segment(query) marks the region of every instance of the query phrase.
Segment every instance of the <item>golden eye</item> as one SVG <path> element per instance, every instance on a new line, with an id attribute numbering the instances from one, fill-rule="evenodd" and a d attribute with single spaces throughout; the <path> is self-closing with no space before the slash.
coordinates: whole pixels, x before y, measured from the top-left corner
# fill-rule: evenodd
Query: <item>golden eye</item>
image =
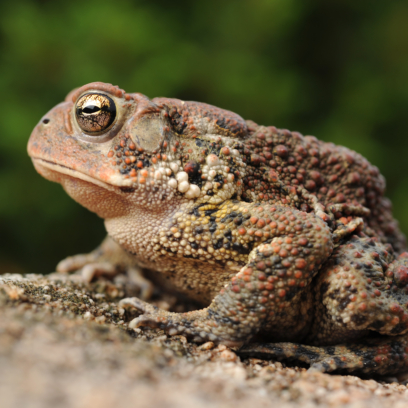
<path id="1" fill-rule="evenodd" d="M 78 124 L 83 131 L 87 133 L 99 133 L 107 130 L 113 123 L 116 117 L 116 107 L 114 101 L 108 96 L 104 94 L 94 93 L 90 93 L 82 96 L 76 103 L 76 116 Z"/>

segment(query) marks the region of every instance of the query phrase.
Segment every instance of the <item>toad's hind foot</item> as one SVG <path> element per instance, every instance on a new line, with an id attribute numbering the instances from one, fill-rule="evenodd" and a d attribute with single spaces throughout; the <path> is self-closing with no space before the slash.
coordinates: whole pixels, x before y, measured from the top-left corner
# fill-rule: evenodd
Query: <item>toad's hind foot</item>
<path id="1" fill-rule="evenodd" d="M 242 357 L 254 357 L 264 359 L 276 359 L 280 361 L 289 361 L 300 362 L 310 364 L 309 371 L 350 373 L 363 374 L 392 374 L 403 371 L 408 370 L 408 336 L 404 335 L 393 338 L 383 338 L 367 339 L 360 344 L 356 344 L 332 346 L 324 346 L 320 347 L 290 343 L 255 343 L 247 345 L 240 349 L 237 353 Z"/>

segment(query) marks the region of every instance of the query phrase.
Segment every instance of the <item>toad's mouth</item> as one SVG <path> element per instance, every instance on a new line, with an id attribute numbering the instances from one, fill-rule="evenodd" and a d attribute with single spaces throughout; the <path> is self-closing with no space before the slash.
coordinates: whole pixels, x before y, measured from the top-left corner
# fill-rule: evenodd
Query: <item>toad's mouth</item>
<path id="1" fill-rule="evenodd" d="M 68 167 L 64 165 L 46 160 L 45 159 L 32 157 L 33 164 L 37 171 L 44 177 L 50 180 L 63 184 L 62 176 L 66 175 L 66 176 L 84 181 L 116 193 L 129 190 L 129 186 L 126 182 L 130 184 L 130 180 L 120 180 L 120 185 L 114 184 L 114 175 L 111 179 L 112 183 L 108 183 L 77 170 Z"/>

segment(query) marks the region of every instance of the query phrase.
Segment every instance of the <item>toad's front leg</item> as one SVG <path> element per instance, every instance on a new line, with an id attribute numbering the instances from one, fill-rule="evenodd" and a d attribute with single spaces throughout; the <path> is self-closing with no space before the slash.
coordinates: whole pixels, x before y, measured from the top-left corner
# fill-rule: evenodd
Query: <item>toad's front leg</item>
<path id="1" fill-rule="evenodd" d="M 248 341 L 259 331 L 277 332 L 282 338 L 282 331 L 288 331 L 298 330 L 299 317 L 297 313 L 292 313 L 293 309 L 299 308 L 302 295 L 321 265 L 331 254 L 333 247 L 330 230 L 320 218 L 312 214 L 277 206 L 267 205 L 252 209 L 252 217 L 264 220 L 256 228 L 263 229 L 267 219 L 273 238 L 254 248 L 248 258 L 248 263 L 231 279 L 214 299 L 208 308 L 186 313 L 174 313 L 163 311 L 136 298 L 124 299 L 121 304 L 135 307 L 145 313 L 131 322 L 131 327 L 147 326 L 160 328 L 166 330 L 171 334 L 183 334 L 199 342 L 211 340 L 233 346 L 238 346 Z"/>

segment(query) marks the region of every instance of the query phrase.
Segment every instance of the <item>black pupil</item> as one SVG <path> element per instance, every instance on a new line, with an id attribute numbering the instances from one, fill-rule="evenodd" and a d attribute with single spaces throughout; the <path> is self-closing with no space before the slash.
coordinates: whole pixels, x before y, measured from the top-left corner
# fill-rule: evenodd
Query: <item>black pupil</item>
<path id="1" fill-rule="evenodd" d="M 83 111 L 84 113 L 89 114 L 97 112 L 100 110 L 100 107 L 95 105 L 89 105 L 87 106 L 83 109 Z"/>

